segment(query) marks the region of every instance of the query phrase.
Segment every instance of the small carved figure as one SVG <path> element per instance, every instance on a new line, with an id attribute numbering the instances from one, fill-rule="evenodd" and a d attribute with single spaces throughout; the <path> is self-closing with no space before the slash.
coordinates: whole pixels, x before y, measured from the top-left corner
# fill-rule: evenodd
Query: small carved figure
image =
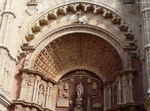
<path id="1" fill-rule="evenodd" d="M 84 91 L 83 86 L 81 82 L 80 81 L 76 88 L 77 96 L 77 98 L 82 98 L 84 93 Z"/>
<path id="2" fill-rule="evenodd" d="M 58 97 L 61 97 L 61 91 L 62 90 L 58 89 Z"/>
<path id="3" fill-rule="evenodd" d="M 69 86 L 68 83 L 65 83 L 64 88 L 64 90 L 69 90 Z"/>
<path id="4" fill-rule="evenodd" d="M 95 81 L 92 85 L 92 89 L 95 90 L 99 89 L 97 87 L 97 83 Z"/>
<path id="5" fill-rule="evenodd" d="M 74 111 L 83 111 L 83 108 L 79 105 L 77 105 L 74 109 Z"/>
<path id="6" fill-rule="evenodd" d="M 39 105 L 43 105 L 44 99 L 44 86 L 42 85 L 40 85 L 38 96 L 38 101 Z"/>
<path id="7" fill-rule="evenodd" d="M 27 80 L 27 88 L 26 97 L 27 101 L 31 101 L 33 89 L 34 81 L 34 79 L 31 75 L 30 79 Z"/>
<path id="8" fill-rule="evenodd" d="M 63 96 L 64 98 L 68 98 L 69 96 L 69 91 L 67 89 L 65 92 L 64 90 Z"/>

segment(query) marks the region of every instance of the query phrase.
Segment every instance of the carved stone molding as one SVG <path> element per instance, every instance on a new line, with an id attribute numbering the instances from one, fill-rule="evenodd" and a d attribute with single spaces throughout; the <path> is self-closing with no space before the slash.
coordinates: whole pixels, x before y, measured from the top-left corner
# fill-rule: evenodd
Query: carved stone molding
<path id="1" fill-rule="evenodd" d="M 47 108 L 41 108 L 41 106 L 35 103 L 32 103 L 26 102 L 22 100 L 13 100 L 13 104 L 15 105 L 15 110 L 13 111 L 27 111 L 24 109 L 28 109 L 30 111 L 44 111 L 42 110 L 47 111 L 53 111 Z"/>
<path id="2" fill-rule="evenodd" d="M 34 70 L 26 69 L 20 69 L 20 72 L 25 73 L 36 75 L 38 75 L 47 82 L 50 82 L 54 84 L 57 84 L 57 82 L 50 78 L 45 77 L 42 73 Z"/>
<path id="3" fill-rule="evenodd" d="M 33 71 L 25 70 L 26 69 L 22 70 L 22 77 L 20 93 L 19 99 L 13 101 L 14 104 L 17 105 L 21 105 L 23 109 L 22 110 L 25 108 L 30 109 L 32 111 L 31 109 L 36 108 L 34 109 L 42 111 L 40 110 L 50 111 L 50 110 L 55 108 L 55 104 L 54 106 L 51 105 L 56 99 L 57 92 L 55 83 L 54 83 L 49 80 L 44 79 L 42 75 L 40 75 L 37 73 Z M 31 73 L 32 72 L 34 73 Z"/>
<path id="4" fill-rule="evenodd" d="M 19 61 L 14 57 L 13 56 L 10 52 L 10 51 L 6 46 L 2 45 L 0 45 L 0 49 L 5 49 L 3 50 L 7 51 L 9 57 L 16 63 Z"/>
<path id="5" fill-rule="evenodd" d="M 1 86 L 0 89 L 0 103 L 4 104 L 7 108 L 8 107 L 12 104 L 12 101 L 7 98 L 9 97 L 6 97 L 4 93 L 1 92 Z"/>

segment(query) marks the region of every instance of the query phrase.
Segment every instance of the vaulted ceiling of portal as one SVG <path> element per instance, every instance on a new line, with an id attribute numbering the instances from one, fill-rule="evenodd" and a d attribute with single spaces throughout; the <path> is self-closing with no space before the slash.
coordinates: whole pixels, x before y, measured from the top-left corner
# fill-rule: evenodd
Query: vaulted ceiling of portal
<path id="1" fill-rule="evenodd" d="M 113 46 L 106 41 L 99 37 L 97 37 L 93 35 L 81 33 L 76 33 L 74 34 L 69 34 L 61 37 L 48 44 L 41 52 L 37 58 L 34 64 L 33 69 L 44 74 L 44 76 L 54 79 L 64 70 L 78 66 L 78 67 L 83 66 L 93 70 L 97 71 L 99 75 L 98 76 L 104 81 L 113 76 L 116 71 L 118 71 L 122 70 L 122 63 L 118 53 L 117 52 Z"/>

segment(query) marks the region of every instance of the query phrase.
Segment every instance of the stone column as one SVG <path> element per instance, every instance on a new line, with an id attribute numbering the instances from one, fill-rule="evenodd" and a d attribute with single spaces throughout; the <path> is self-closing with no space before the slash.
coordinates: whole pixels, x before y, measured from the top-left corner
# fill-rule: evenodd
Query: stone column
<path id="1" fill-rule="evenodd" d="M 108 110 L 107 109 L 107 87 L 105 83 L 104 88 L 104 111 Z"/>
<path id="2" fill-rule="evenodd" d="M 128 101 L 128 83 L 127 78 L 125 74 L 123 74 L 122 79 L 122 92 L 123 98 L 123 102 L 125 105 Z"/>
<path id="3" fill-rule="evenodd" d="M 35 99 L 35 103 L 39 102 L 38 101 L 38 95 L 39 89 L 41 78 L 42 77 L 37 76 L 38 80 L 37 81 L 37 86 L 35 86 L 36 88 Z"/>
<path id="4" fill-rule="evenodd" d="M 142 27 L 143 31 L 142 32 L 143 46 L 144 52 L 143 50 L 144 54 L 143 52 L 144 56 L 143 54 L 144 59 L 143 64 L 143 72 L 144 70 L 143 75 L 144 75 L 143 77 L 145 84 L 144 82 L 145 86 L 145 95 L 150 94 L 150 27 L 149 29 L 150 25 L 150 1 L 148 0 L 141 0 L 141 10 L 142 20 L 141 18 L 142 22 Z"/>
<path id="5" fill-rule="evenodd" d="M 118 76 L 117 81 L 117 104 L 121 104 L 122 97 L 121 94 L 122 96 L 121 89 L 122 91 L 121 82 L 121 78 L 122 77 Z"/>
<path id="6" fill-rule="evenodd" d="M 56 104 L 57 100 L 56 102 L 58 91 L 58 87 L 59 86 L 55 85 L 51 88 L 51 92 L 50 96 L 51 98 L 50 105 L 51 103 L 50 108 L 51 110 L 55 110 L 56 106 Z"/>
<path id="7" fill-rule="evenodd" d="M 33 89 L 34 85 L 34 78 L 35 80 L 34 75 L 28 75 L 27 86 L 26 95 L 26 99 L 25 100 L 29 102 L 33 101 L 32 100 L 33 95 L 33 91 L 34 87 Z"/>
<path id="8" fill-rule="evenodd" d="M 46 96 L 46 100 L 45 104 L 46 102 L 45 106 L 48 108 L 49 108 L 50 100 L 50 93 L 52 84 L 49 82 L 48 83 Z"/>
<path id="9" fill-rule="evenodd" d="M 109 109 L 111 108 L 111 104 L 112 98 L 111 100 L 112 93 L 111 89 L 112 91 L 111 86 L 111 82 L 109 82 L 108 85 L 108 104 L 107 102 L 108 106 L 108 110 Z"/>
<path id="10" fill-rule="evenodd" d="M 32 102 L 36 102 L 36 97 L 38 86 L 37 88 L 38 84 L 38 76 L 36 74 L 34 85 L 33 91 L 33 95 Z"/>
<path id="11" fill-rule="evenodd" d="M 20 98 L 18 99 L 24 100 L 24 98 L 26 91 L 26 81 L 27 77 L 26 73 L 22 73 L 22 80 L 21 85 Z"/>
<path id="12" fill-rule="evenodd" d="M 129 73 L 129 78 L 128 76 L 129 82 L 129 101 L 132 102 L 133 102 L 133 73 L 131 73 L 133 72 Z"/>

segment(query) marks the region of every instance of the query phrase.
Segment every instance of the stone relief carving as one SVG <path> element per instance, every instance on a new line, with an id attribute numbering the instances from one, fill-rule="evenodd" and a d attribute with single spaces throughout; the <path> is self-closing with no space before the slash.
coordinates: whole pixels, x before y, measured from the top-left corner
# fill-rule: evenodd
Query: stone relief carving
<path id="1" fill-rule="evenodd" d="M 29 76 L 29 78 L 27 82 L 27 89 L 26 96 L 27 94 L 26 99 L 27 101 L 31 101 L 32 99 L 33 93 L 32 95 L 33 90 L 34 80 L 34 78 L 33 75 Z"/>
<path id="2" fill-rule="evenodd" d="M 82 10 L 80 10 L 76 12 L 75 19 L 73 22 L 74 23 L 83 24 L 87 24 L 88 23 L 87 20 L 83 19 L 82 16 L 83 13 Z"/>
<path id="3" fill-rule="evenodd" d="M 93 90 L 97 90 L 98 89 L 97 84 L 96 82 L 93 82 L 92 87 Z"/>
<path id="4" fill-rule="evenodd" d="M 42 85 L 41 84 L 39 88 L 38 99 L 38 104 L 43 106 L 44 104 L 44 86 Z"/>
<path id="5" fill-rule="evenodd" d="M 51 89 L 53 86 L 51 82 L 45 82 L 47 81 L 43 80 L 42 79 L 40 76 L 36 75 L 35 75 L 24 73 L 22 75 L 22 80 L 21 87 L 20 96 L 19 100 L 22 100 L 29 103 L 35 103 L 41 106 L 41 108 L 44 108 L 45 107 L 50 109 L 51 107 L 51 103 L 52 99 L 51 99 L 52 94 L 51 90 L 53 89 Z M 56 94 L 53 94 L 54 97 L 57 93 L 54 93 Z"/>
<path id="6" fill-rule="evenodd" d="M 30 16 L 34 14 L 34 13 L 38 11 L 37 7 L 37 3 L 36 0 L 31 0 L 31 1 L 27 3 L 28 9 L 26 9 L 26 11 Z"/>
<path id="7" fill-rule="evenodd" d="M 65 83 L 64 87 L 64 91 L 63 96 L 64 98 L 68 98 L 69 96 L 69 87 L 68 83 Z"/>

